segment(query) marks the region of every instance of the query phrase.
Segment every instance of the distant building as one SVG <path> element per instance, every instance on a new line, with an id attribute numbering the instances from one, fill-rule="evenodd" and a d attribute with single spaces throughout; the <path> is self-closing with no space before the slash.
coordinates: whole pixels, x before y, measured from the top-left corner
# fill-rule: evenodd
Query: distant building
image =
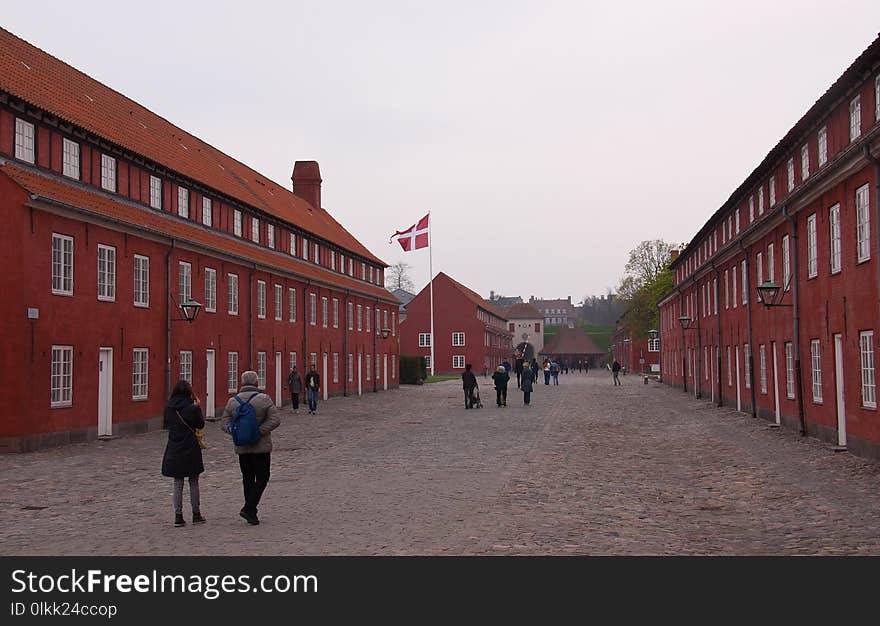
<path id="1" fill-rule="evenodd" d="M 406 318 L 406 306 L 416 295 L 403 289 L 394 289 L 392 293 L 401 303 L 398 309 L 400 322 L 403 322 Z"/>
<path id="2" fill-rule="evenodd" d="M 573 326 L 578 316 L 576 308 L 571 301 L 571 295 L 564 299 L 547 300 L 536 299 L 533 295 L 528 302 L 543 314 L 545 325 L 560 326 Z"/>
<path id="3" fill-rule="evenodd" d="M 495 293 L 494 291 L 490 291 L 490 296 L 488 300 L 489 304 L 498 307 L 506 307 L 523 302 L 521 297 L 515 296 L 506 297 Z"/>
<path id="4" fill-rule="evenodd" d="M 618 325 L 613 335 L 612 344 L 613 357 L 629 372 L 658 374 L 660 370 L 660 339 L 650 339 L 646 337 L 635 336 L 625 330 L 622 326 Z"/>
<path id="5" fill-rule="evenodd" d="M 562 364 L 566 364 L 570 367 L 576 367 L 578 361 L 588 362 L 592 368 L 597 365 L 598 361 L 605 353 L 584 330 L 563 326 L 547 343 L 540 352 L 541 357 L 551 358 Z"/>
<path id="6" fill-rule="evenodd" d="M 428 285 L 407 304 L 407 320 L 400 325 L 400 354 L 430 357 L 431 343 L 434 342 L 435 374 L 462 374 L 466 363 L 471 363 L 476 373 L 490 370 L 512 356 L 512 334 L 507 330 L 508 324 L 503 312 L 488 303 L 478 294 L 441 272 L 433 279 L 434 303 L 434 337 L 430 334 L 430 290 Z"/>
<path id="7" fill-rule="evenodd" d="M 537 358 L 544 346 L 544 318 L 542 313 L 532 305 L 525 303 L 520 303 L 506 307 L 502 310 L 508 321 L 508 331 L 513 334 L 514 353 L 518 352 L 528 359 Z"/>

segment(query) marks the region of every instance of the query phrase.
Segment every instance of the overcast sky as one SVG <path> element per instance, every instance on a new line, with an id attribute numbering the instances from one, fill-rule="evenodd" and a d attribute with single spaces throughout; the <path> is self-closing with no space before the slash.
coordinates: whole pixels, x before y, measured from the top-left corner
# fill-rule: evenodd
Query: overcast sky
<path id="1" fill-rule="evenodd" d="M 433 271 L 443 271 L 487 297 L 491 288 L 505 295 L 582 299 L 617 285 L 630 249 L 646 238 L 686 242 L 839 75 L 875 39 L 880 28 L 880 1 L 772 0 L 637 2 L 516 1 L 373 2 L 337 1 L 141 2 L 3 2 L 2 26 L 129 97 L 287 187 L 295 160 L 318 160 L 323 176 L 323 206 L 378 256 L 390 264 L 405 260 L 419 289 L 428 281 L 428 251 L 404 253 L 387 238 L 432 211 Z"/>

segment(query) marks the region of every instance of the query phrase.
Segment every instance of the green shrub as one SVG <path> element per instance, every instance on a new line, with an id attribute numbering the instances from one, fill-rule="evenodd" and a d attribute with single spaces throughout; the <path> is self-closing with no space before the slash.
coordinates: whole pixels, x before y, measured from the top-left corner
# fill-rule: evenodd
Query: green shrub
<path id="1" fill-rule="evenodd" d="M 399 364 L 400 374 L 400 384 L 422 384 L 427 377 L 426 359 L 422 356 L 411 356 L 401 355 Z"/>

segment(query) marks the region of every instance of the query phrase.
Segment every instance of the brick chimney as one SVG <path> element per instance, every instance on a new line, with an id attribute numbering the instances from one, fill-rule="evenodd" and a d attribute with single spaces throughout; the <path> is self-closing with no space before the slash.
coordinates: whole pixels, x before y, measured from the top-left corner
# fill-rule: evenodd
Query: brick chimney
<path id="1" fill-rule="evenodd" d="M 669 260 L 671 261 L 675 259 L 679 256 L 680 252 L 679 250 L 675 249 L 669 251 Z"/>
<path id="2" fill-rule="evenodd" d="M 320 175 L 319 166 L 316 161 L 296 161 L 294 167 L 292 175 L 293 187 L 293 193 L 311 204 L 314 208 L 321 208 L 321 186 L 322 180 Z"/>

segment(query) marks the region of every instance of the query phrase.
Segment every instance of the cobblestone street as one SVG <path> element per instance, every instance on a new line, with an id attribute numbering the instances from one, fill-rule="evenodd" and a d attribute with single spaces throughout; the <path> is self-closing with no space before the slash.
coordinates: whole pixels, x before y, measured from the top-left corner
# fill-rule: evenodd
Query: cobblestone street
<path id="1" fill-rule="evenodd" d="M 411 555 L 544 554 L 645 555 L 880 554 L 878 464 L 832 450 L 828 445 L 687 395 L 630 375 L 615 389 L 605 371 L 560 376 L 559 387 L 538 385 L 530 407 L 525 407 L 513 381 L 507 409 L 496 408 L 490 381 L 480 378 L 485 409 L 465 411 L 458 382 L 452 381 L 320 403 L 317 416 L 284 410 L 282 425 L 273 434 L 272 476 L 260 508 L 261 526 L 250 527 L 237 515 L 242 503 L 239 468 L 232 447 L 215 422 L 208 425 L 201 498 L 207 525 L 172 528 L 171 481 L 158 472 L 167 434 L 159 432 L 0 458 L 0 544 L 4 555 L 244 555 Z M 185 494 L 185 516 L 189 520 L 189 503 Z"/>

